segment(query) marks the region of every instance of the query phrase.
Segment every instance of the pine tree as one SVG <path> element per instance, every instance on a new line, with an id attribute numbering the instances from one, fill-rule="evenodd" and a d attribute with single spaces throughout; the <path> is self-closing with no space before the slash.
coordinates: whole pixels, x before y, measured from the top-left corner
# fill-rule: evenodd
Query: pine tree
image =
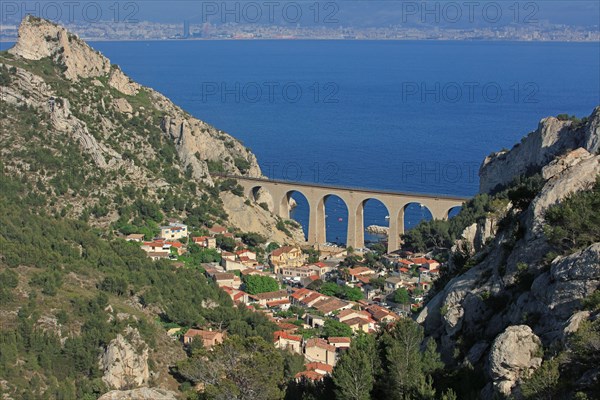
<path id="1" fill-rule="evenodd" d="M 333 381 L 335 385 L 335 389 L 336 399 L 343 400 L 368 400 L 371 398 L 370 393 L 373 387 L 373 363 L 370 356 L 364 350 L 360 349 L 355 346 L 352 346 L 339 360 L 333 372 Z"/>

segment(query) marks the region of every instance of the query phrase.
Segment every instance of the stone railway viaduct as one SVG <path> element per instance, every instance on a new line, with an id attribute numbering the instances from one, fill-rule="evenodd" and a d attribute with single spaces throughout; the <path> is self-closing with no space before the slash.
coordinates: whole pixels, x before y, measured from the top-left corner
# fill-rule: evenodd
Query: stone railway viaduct
<path id="1" fill-rule="evenodd" d="M 412 203 L 418 203 L 428 208 L 434 219 L 447 219 L 451 209 L 462 205 L 468 198 L 452 196 L 408 193 L 358 188 L 344 187 L 246 177 L 242 176 L 226 176 L 235 180 L 243 187 L 245 195 L 250 199 L 255 200 L 257 191 L 262 188 L 272 196 L 274 207 L 273 213 L 285 219 L 290 218 L 289 211 L 290 197 L 295 192 L 299 192 L 307 199 L 309 206 L 309 221 L 308 244 L 322 244 L 326 242 L 325 214 L 325 201 L 329 196 L 334 195 L 342 199 L 348 210 L 347 246 L 358 248 L 364 248 L 364 206 L 367 201 L 373 199 L 380 201 L 388 209 L 389 221 L 388 252 L 400 249 L 400 235 L 404 233 L 404 216 L 406 207 Z"/>

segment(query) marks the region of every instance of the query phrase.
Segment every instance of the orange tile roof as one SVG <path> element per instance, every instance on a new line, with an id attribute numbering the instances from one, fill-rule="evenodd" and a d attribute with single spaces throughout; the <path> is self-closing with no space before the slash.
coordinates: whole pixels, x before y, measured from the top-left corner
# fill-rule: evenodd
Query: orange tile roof
<path id="1" fill-rule="evenodd" d="M 315 371 L 304 371 L 297 373 L 295 376 L 296 379 L 302 378 L 309 379 L 315 381 L 322 380 L 324 376 L 320 374 Z"/>
<path id="2" fill-rule="evenodd" d="M 429 259 L 422 257 L 418 257 L 420 258 L 416 258 L 412 259 L 413 264 L 426 264 L 431 260 L 427 260 Z"/>
<path id="3" fill-rule="evenodd" d="M 279 300 L 275 300 L 266 302 L 266 305 L 269 307 L 277 306 L 287 304 L 291 303 L 290 302 L 288 299 L 283 299 Z"/>
<path id="4" fill-rule="evenodd" d="M 276 331 L 273 333 L 274 337 L 274 341 L 278 341 L 280 339 L 284 339 L 288 340 L 301 342 L 303 337 L 295 335 L 292 335 L 284 331 Z"/>
<path id="5" fill-rule="evenodd" d="M 351 343 L 351 339 L 347 337 L 329 337 L 328 340 L 329 343 Z"/>
<path id="6" fill-rule="evenodd" d="M 222 333 L 218 331 L 211 331 L 195 329 L 191 328 L 184 335 L 184 337 L 191 337 L 200 336 L 204 339 L 210 340 L 214 338 L 218 335 Z"/>
<path id="7" fill-rule="evenodd" d="M 344 307 L 349 304 L 345 302 L 336 298 L 327 298 L 329 299 L 322 300 L 312 305 L 312 307 L 326 314 L 327 314 Z"/>
<path id="8" fill-rule="evenodd" d="M 335 347 L 327 343 L 328 342 L 324 339 L 318 338 L 312 338 L 306 341 L 306 347 L 317 347 L 330 351 L 335 351 Z"/>
<path id="9" fill-rule="evenodd" d="M 297 300 L 300 300 L 305 297 L 312 293 L 316 293 L 314 291 L 304 288 L 302 288 L 297 290 L 290 296 L 293 298 Z"/>
<path id="10" fill-rule="evenodd" d="M 271 254 L 275 256 L 279 256 L 285 253 L 289 253 L 290 252 L 294 249 L 297 249 L 293 246 L 283 246 L 279 248 L 272 251 Z"/>
<path id="11" fill-rule="evenodd" d="M 369 321 L 367 319 L 359 317 L 356 317 L 343 321 L 343 323 L 349 326 L 360 325 L 358 326 L 368 325 Z"/>
<path id="12" fill-rule="evenodd" d="M 357 267 L 348 269 L 348 273 L 351 275 L 357 275 L 367 273 L 374 273 L 374 271 L 367 267 L 362 267 L 361 266 Z"/>
<path id="13" fill-rule="evenodd" d="M 278 291 L 261 293 L 253 295 L 252 296 L 258 299 L 263 300 L 274 299 L 278 299 L 284 297 L 288 297 L 287 291 L 285 290 L 280 290 Z"/>
<path id="14" fill-rule="evenodd" d="M 305 366 L 308 371 L 312 371 L 317 369 L 325 371 L 328 373 L 332 373 L 333 369 L 334 368 L 330 365 L 320 362 L 312 362 L 305 365 Z"/>

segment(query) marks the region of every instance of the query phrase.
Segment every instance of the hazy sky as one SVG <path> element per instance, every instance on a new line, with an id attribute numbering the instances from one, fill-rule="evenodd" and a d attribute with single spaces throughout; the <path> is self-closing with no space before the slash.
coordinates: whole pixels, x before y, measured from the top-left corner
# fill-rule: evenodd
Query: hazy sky
<path id="1" fill-rule="evenodd" d="M 97 20 L 176 22 L 182 22 L 186 19 L 193 23 L 209 22 L 216 24 L 227 22 L 240 22 L 244 23 L 317 25 L 333 27 L 363 26 L 376 27 L 393 25 L 410 26 L 432 26 L 465 28 L 533 24 L 542 26 L 547 23 L 594 27 L 598 29 L 600 17 L 600 2 L 595 0 L 583 1 L 546 0 L 532 1 L 470 1 L 456 1 L 354 0 L 323 1 L 309 0 L 262 0 L 172 1 L 156 0 L 128 1 L 124 0 L 80 1 L 65 0 L 49 1 L 17 1 L 3 0 L 0 4 L 0 22 L 13 23 L 29 13 L 64 22 L 68 20 L 93 22 Z"/>

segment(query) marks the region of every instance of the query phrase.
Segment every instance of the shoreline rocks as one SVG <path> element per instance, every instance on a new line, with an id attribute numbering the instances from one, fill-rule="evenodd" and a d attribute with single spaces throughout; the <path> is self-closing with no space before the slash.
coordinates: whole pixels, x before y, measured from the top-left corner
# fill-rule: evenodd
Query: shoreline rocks
<path id="1" fill-rule="evenodd" d="M 390 228 L 386 227 L 377 225 L 369 225 L 365 230 L 367 233 L 372 234 L 379 235 L 383 235 L 387 236 Z"/>

